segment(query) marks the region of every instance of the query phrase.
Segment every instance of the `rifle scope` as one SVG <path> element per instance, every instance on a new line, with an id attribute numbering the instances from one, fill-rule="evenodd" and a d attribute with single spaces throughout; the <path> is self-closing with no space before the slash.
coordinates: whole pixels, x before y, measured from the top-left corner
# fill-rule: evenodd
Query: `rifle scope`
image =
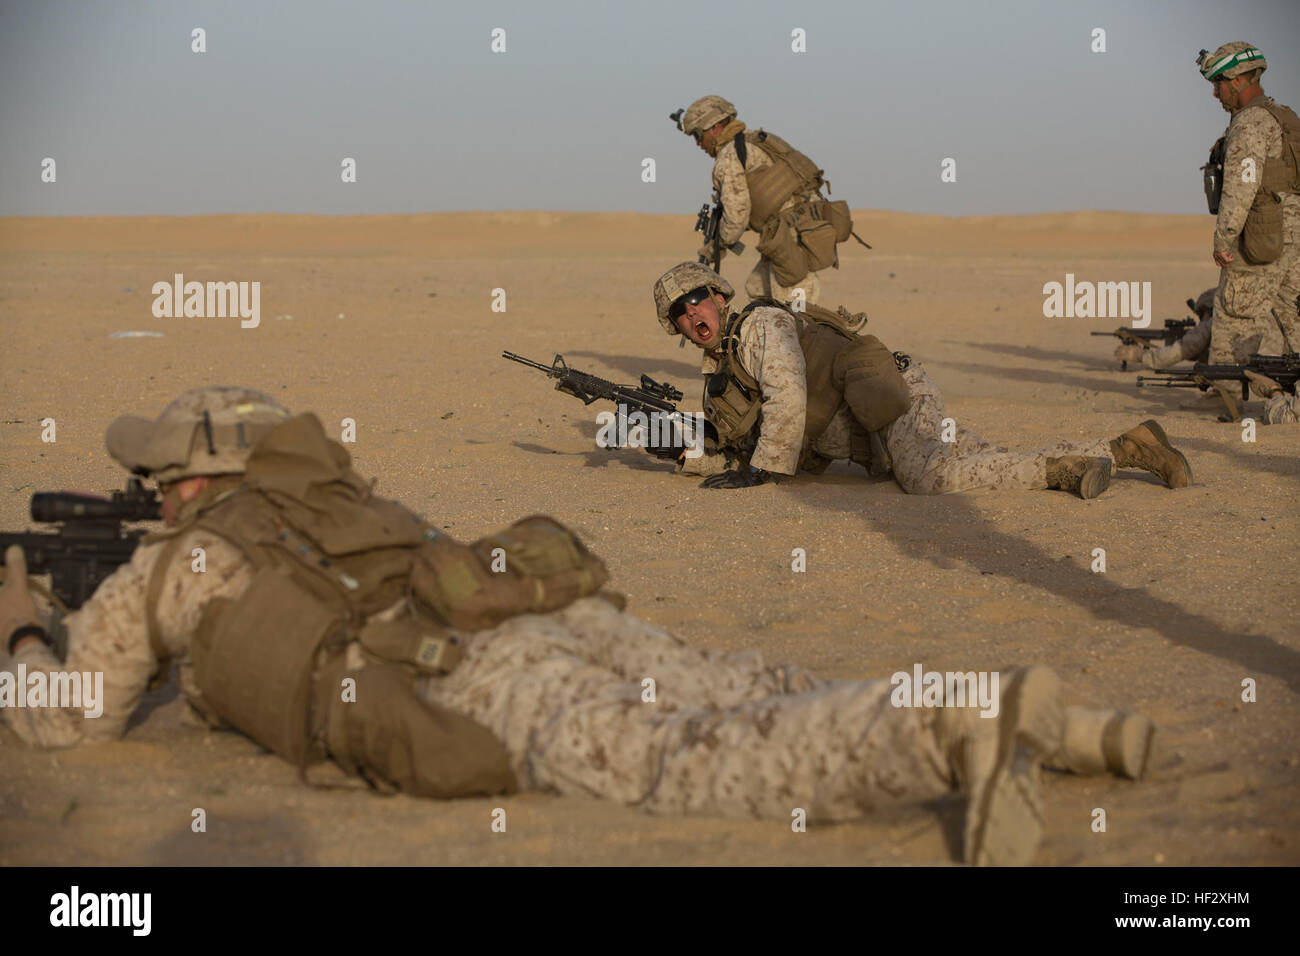
<path id="1" fill-rule="evenodd" d="M 124 492 L 115 492 L 111 498 L 67 492 L 39 492 L 32 495 L 30 513 L 33 520 L 44 523 L 96 520 L 103 521 L 134 521 L 157 520 L 161 518 L 160 501 L 137 484 Z"/>

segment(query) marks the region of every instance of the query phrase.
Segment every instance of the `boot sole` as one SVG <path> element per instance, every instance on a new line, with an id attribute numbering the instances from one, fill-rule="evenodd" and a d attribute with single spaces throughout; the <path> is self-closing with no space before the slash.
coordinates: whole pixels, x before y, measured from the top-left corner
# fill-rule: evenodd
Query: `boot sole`
<path id="1" fill-rule="evenodd" d="M 1081 478 L 1078 492 L 1081 498 L 1086 499 L 1096 498 L 1106 491 L 1110 483 L 1111 475 L 1112 460 L 1108 458 L 1099 458 L 1085 472 Z"/>
<path id="2" fill-rule="evenodd" d="M 1102 746 L 1108 770 L 1113 774 L 1136 780 L 1141 778 L 1145 773 L 1155 732 L 1155 725 L 1143 715 L 1128 713 L 1117 713 L 1104 729 Z"/>
<path id="3" fill-rule="evenodd" d="M 1140 427 L 1145 427 L 1161 445 L 1176 455 L 1180 459 L 1186 474 L 1186 481 L 1177 483 L 1169 482 L 1169 487 L 1174 488 L 1190 486 L 1193 481 L 1192 471 L 1189 463 L 1183 453 L 1173 446 L 1162 426 L 1155 419 L 1150 419 L 1141 423 Z"/>
<path id="4" fill-rule="evenodd" d="M 1058 677 L 1047 668 L 1035 667 L 1017 673 L 1002 701 L 997 761 L 992 773 L 971 790 L 966 822 L 965 859 L 971 865 L 1027 866 L 1036 852 L 1043 832 L 1044 812 L 1039 786 L 1039 771 L 1043 759 L 1060 748 L 1064 727 L 1064 710 Z"/>

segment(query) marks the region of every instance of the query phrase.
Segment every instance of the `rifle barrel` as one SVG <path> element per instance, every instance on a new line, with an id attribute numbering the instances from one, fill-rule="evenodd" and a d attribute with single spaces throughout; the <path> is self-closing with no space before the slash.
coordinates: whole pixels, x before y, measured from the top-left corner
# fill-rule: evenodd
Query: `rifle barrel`
<path id="1" fill-rule="evenodd" d="M 1159 378 L 1155 377 L 1137 376 L 1137 387 L 1142 387 L 1146 385 L 1152 386 L 1173 387 L 1202 388 L 1199 383 L 1190 379 Z"/>
<path id="2" fill-rule="evenodd" d="M 552 372 L 552 366 L 545 365 L 523 357 L 509 351 L 503 351 L 502 357 L 544 371 L 548 373 Z"/>

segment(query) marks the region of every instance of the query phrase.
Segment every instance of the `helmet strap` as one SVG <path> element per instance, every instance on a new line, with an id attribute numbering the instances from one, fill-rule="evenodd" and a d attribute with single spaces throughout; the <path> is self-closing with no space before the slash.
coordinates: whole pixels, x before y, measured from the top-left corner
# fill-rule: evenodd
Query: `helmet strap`
<path id="1" fill-rule="evenodd" d="M 1231 95 L 1228 102 L 1225 104 L 1230 112 L 1235 113 L 1239 107 L 1239 100 L 1240 96 L 1238 91 L 1230 87 Z"/>

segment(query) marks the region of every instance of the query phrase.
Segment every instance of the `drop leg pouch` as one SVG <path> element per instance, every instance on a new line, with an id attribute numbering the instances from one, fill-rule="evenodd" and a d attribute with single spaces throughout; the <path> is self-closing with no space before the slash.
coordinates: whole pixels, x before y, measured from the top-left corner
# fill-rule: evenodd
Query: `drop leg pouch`
<path id="1" fill-rule="evenodd" d="M 355 700 L 345 702 L 337 692 L 330 705 L 327 738 L 330 753 L 345 771 L 361 776 L 379 789 L 441 799 L 515 792 L 518 788 L 505 747 L 489 730 L 468 717 L 425 701 L 416 692 L 416 679 L 402 666 L 393 664 L 372 664 L 342 674 L 355 681 Z"/>
<path id="2" fill-rule="evenodd" d="M 322 651 L 341 651 L 348 638 L 347 618 L 298 585 L 285 571 L 263 566 L 239 601 L 218 598 L 207 606 L 191 647 L 194 677 L 202 699 L 195 703 L 213 723 L 227 723 L 300 768 L 322 756 L 310 741 L 312 683 Z"/>

